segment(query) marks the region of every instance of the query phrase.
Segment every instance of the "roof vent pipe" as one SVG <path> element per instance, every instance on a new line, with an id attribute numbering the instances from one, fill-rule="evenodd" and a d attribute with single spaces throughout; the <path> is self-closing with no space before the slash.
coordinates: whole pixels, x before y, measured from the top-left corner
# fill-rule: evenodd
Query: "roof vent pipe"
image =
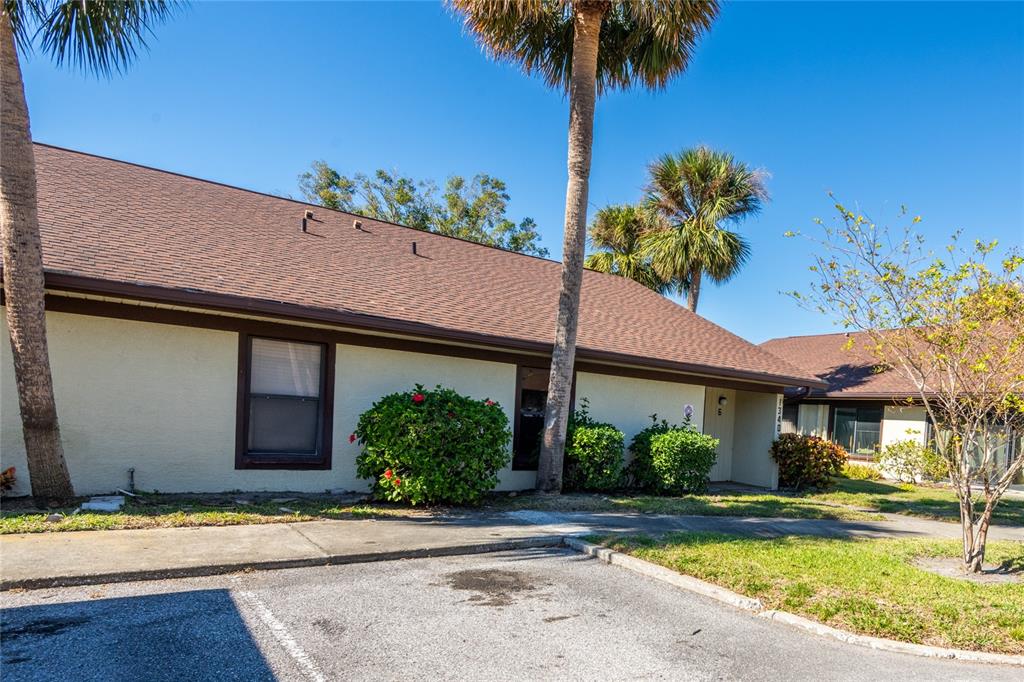
<path id="1" fill-rule="evenodd" d="M 313 212 L 308 209 L 304 211 L 302 222 L 302 232 L 307 232 L 308 224 L 307 226 L 307 221 L 313 219 Z"/>
<path id="2" fill-rule="evenodd" d="M 353 220 L 353 225 L 356 230 L 362 230 L 362 225 L 361 221 L 357 220 Z"/>
<path id="3" fill-rule="evenodd" d="M 413 241 L 412 244 L 412 253 L 413 255 L 417 255 L 417 245 L 415 241 Z"/>

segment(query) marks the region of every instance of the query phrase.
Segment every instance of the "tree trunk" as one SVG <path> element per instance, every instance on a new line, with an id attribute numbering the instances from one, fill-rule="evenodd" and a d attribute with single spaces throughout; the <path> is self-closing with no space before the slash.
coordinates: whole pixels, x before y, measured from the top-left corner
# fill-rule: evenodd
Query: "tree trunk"
<path id="1" fill-rule="evenodd" d="M 5 303 L 32 494 L 38 500 L 59 500 L 73 497 L 73 491 L 61 444 L 49 362 L 44 305 L 44 279 L 36 199 L 36 176 L 28 113 L 19 63 L 8 14 L 0 16 L 0 164 L 0 238 L 3 254 L 3 280 Z"/>
<path id="2" fill-rule="evenodd" d="M 985 508 L 981 516 L 977 531 L 973 535 L 973 540 L 970 554 L 965 553 L 965 570 L 969 573 L 976 573 L 981 572 L 983 568 L 986 549 L 987 535 L 991 522 L 991 516 L 994 509 L 994 504 L 992 499 L 987 497 Z"/>
<path id="3" fill-rule="evenodd" d="M 574 5 L 574 35 L 569 98 L 570 110 L 568 141 L 568 177 L 564 229 L 562 273 L 557 322 L 545 412 L 545 425 L 538 469 L 537 486 L 542 491 L 561 492 L 566 429 L 569 415 L 585 247 L 587 209 L 594 119 L 599 34 L 607 3 L 580 2 Z"/>
<path id="4" fill-rule="evenodd" d="M 687 295 L 687 306 L 690 311 L 696 312 L 700 293 L 702 277 L 702 272 L 699 268 L 694 270 L 690 273 L 689 282 L 690 282 Z"/>

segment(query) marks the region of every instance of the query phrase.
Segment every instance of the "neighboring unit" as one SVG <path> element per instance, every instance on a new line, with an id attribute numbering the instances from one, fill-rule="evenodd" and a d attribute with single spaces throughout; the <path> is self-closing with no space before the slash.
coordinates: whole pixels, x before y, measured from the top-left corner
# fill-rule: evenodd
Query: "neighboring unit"
<path id="1" fill-rule="evenodd" d="M 936 433 L 911 381 L 901 372 L 880 367 L 869 348 L 867 335 L 863 333 L 838 333 L 832 334 L 778 338 L 762 343 L 761 347 L 815 375 L 827 383 L 827 388 L 786 388 L 782 431 L 815 435 L 832 440 L 844 447 L 851 459 L 870 461 L 881 448 L 898 441 L 911 440 L 921 444 L 932 443 Z M 1017 456 L 1022 456 L 1022 433 L 1002 433 L 1001 445 L 994 458 L 997 467 L 1004 470 Z"/>
<path id="2" fill-rule="evenodd" d="M 386 393 L 442 384 L 475 398 L 499 401 L 515 429 L 510 464 L 501 474 L 501 489 L 523 489 L 535 485 L 534 447 L 541 427 L 561 268 L 559 263 L 207 181 L 45 145 L 36 145 L 40 219 L 46 275 L 49 343 L 64 448 L 76 492 L 90 495 L 128 486 L 130 470 L 139 489 L 168 492 L 242 490 L 367 490 L 354 469 L 359 446 L 349 441 L 360 414 Z M 651 414 L 681 423 L 686 406 L 693 406 L 693 423 L 722 439 L 713 478 L 775 488 L 778 473 L 768 451 L 780 425 L 782 394 L 785 387 L 825 387 L 818 379 L 628 279 L 587 271 L 583 284 L 574 399 L 588 398 L 591 416 L 614 424 L 630 438 L 649 423 Z M 26 472 L 10 346 L 2 342 L 2 446 L 4 465 Z M 28 493 L 28 476 L 20 476 L 16 493 Z"/>

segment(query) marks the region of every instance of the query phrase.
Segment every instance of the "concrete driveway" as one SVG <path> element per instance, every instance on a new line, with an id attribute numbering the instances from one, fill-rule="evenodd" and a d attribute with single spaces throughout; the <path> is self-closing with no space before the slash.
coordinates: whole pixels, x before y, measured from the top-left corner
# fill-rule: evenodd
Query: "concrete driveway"
<path id="1" fill-rule="evenodd" d="M 566 550 L 551 548 L 498 554 L 437 558 L 8 593 L 2 594 L 2 679 L 6 682 L 25 680 L 259 680 L 448 679 L 497 680 L 588 678 L 592 679 L 981 680 L 1019 680 L 1022 670 L 918 658 L 855 647 L 778 625 Z"/>

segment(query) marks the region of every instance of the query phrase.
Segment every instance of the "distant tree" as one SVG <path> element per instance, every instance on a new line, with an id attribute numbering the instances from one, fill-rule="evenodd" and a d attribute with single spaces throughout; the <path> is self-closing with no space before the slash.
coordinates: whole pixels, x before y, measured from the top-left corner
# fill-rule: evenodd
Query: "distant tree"
<path id="1" fill-rule="evenodd" d="M 179 3 L 170 1 L 2 0 L 0 19 L 0 239 L 3 255 L 3 283 L 7 324 L 14 361 L 15 378 L 32 493 L 37 499 L 67 499 L 74 494 L 63 452 L 49 360 L 46 327 L 44 274 L 38 216 L 34 154 L 18 52 L 29 55 L 35 47 L 59 65 L 66 63 L 103 76 L 124 70 L 134 59 L 154 25 L 167 19 Z"/>
<path id="2" fill-rule="evenodd" d="M 599 209 L 588 231 L 591 244 L 597 250 L 586 258 L 585 267 L 597 271 L 616 275 L 631 279 L 661 294 L 681 288 L 678 280 L 665 280 L 655 271 L 650 258 L 641 251 L 641 243 L 644 233 L 651 228 L 651 217 L 642 207 L 634 205 L 614 205 Z"/>
<path id="3" fill-rule="evenodd" d="M 569 96 L 567 177 L 560 293 L 545 413 L 545 425 L 537 477 L 537 488 L 549 492 L 561 492 L 565 443 L 569 414 L 584 263 L 595 105 L 599 93 L 639 86 L 657 91 L 686 68 L 697 43 L 718 15 L 718 0 L 646 0 L 642 2 L 598 0 L 446 0 L 463 18 L 466 29 L 474 34 L 484 50 L 496 59 L 517 64 L 525 73 L 541 75 L 547 84 Z"/>
<path id="4" fill-rule="evenodd" d="M 314 161 L 309 170 L 299 175 L 299 186 L 305 198 L 312 203 L 414 228 L 469 240 L 530 255 L 547 256 L 548 250 L 540 246 L 540 236 L 532 219 L 527 217 L 517 223 L 506 217 L 510 197 L 503 181 L 490 175 L 478 174 L 468 181 L 462 176 L 449 176 L 439 197 L 436 185 L 429 181 L 420 181 L 381 169 L 370 175 L 359 173 L 351 177 L 343 176 L 323 161 Z"/>
<path id="5" fill-rule="evenodd" d="M 834 225 L 819 221 L 825 235 L 812 237 L 818 252 L 810 269 L 815 279 L 806 293 L 790 292 L 805 307 L 831 315 L 842 326 L 863 332 L 879 365 L 905 377 L 914 388 L 905 399 L 910 403 L 923 405 L 935 430 L 934 446 L 943 458 L 960 505 L 964 570 L 981 571 L 992 514 L 1011 482 L 1024 468 L 1024 457 L 1019 456 L 1007 466 L 998 459 L 1007 452 L 1008 441 L 1024 432 L 1024 257 L 1013 249 L 996 259 L 997 243 L 976 241 L 971 249 L 960 246 L 957 234 L 942 256 L 926 251 L 923 237 L 912 228 L 920 218 L 893 232 L 836 203 L 839 219 Z M 979 488 L 983 508 L 977 509 L 975 496 Z"/>
<path id="6" fill-rule="evenodd" d="M 747 241 L 738 233 L 730 230 L 727 226 L 759 212 L 768 195 L 764 185 L 764 174 L 734 160 L 732 155 L 702 146 L 675 154 L 665 155 L 649 166 L 646 207 L 661 217 L 662 228 L 650 231 L 644 238 L 643 251 L 651 258 L 653 266 L 663 279 L 674 279 L 685 283 L 688 308 L 696 313 L 704 275 L 716 283 L 725 283 L 738 272 L 749 257 L 750 249 Z"/>

